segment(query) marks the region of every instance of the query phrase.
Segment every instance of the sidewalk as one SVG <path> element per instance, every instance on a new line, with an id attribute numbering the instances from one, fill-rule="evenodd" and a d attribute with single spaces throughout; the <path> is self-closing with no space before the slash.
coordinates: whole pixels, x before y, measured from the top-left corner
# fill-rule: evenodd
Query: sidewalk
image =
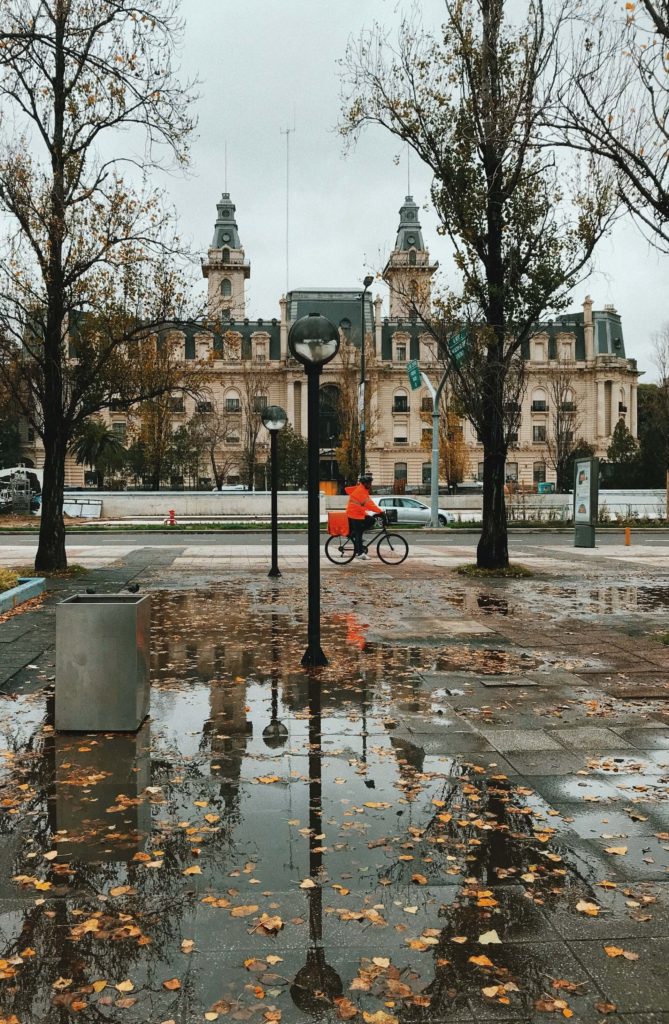
<path id="1" fill-rule="evenodd" d="M 529 549 L 517 558 L 538 572 L 534 579 L 473 582 L 448 570 L 471 557 L 471 545 L 437 548 L 424 541 L 398 570 L 372 562 L 323 572 L 323 646 L 331 665 L 311 677 L 299 667 L 305 643 L 306 592 L 301 549 L 287 556 L 283 578 L 271 582 L 257 545 L 222 552 L 219 544 L 180 547 L 119 546 L 70 556 L 108 562 L 74 583 L 58 583 L 43 607 L 0 622 L 0 759 L 3 763 L 0 802 L 0 1019 L 27 1024 L 68 1020 L 189 1024 L 206 1020 L 443 1024 L 447 1021 L 662 1021 L 669 1011 L 665 972 L 669 947 L 669 648 L 665 646 L 668 552 L 658 548 L 587 551 L 577 566 L 568 548 Z M 151 718 L 137 735 L 58 735 L 53 732 L 53 600 L 85 587 L 112 591 L 134 580 L 153 595 L 153 688 Z"/>

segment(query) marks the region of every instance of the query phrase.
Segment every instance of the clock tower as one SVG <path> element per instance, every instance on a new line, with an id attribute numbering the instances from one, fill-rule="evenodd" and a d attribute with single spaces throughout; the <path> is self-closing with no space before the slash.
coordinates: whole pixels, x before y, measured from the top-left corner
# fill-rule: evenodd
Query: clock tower
<path id="1" fill-rule="evenodd" d="M 395 246 L 384 269 L 383 276 L 390 289 L 390 317 L 393 319 L 410 316 L 412 304 L 429 306 L 430 298 L 431 278 L 438 267 L 437 263 L 431 263 L 429 253 L 424 244 L 418 216 L 419 209 L 412 196 L 408 195 L 400 210 L 400 221 Z"/>
<path id="2" fill-rule="evenodd" d="M 250 264 L 246 261 L 244 251 L 241 245 L 235 216 L 236 208 L 231 201 L 229 193 L 223 193 L 220 201 L 217 205 L 217 216 L 212 243 L 207 256 L 202 262 L 202 274 L 208 281 L 208 313 L 211 318 L 236 319 L 243 319 L 245 315 L 245 282 L 250 276 Z"/>

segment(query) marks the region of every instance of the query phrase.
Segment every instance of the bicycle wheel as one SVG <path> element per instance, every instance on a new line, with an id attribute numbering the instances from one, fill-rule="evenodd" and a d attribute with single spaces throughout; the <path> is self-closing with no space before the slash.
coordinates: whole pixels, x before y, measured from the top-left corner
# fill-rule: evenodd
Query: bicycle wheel
<path id="1" fill-rule="evenodd" d="M 340 536 L 330 536 L 325 545 L 325 553 L 328 559 L 333 563 L 337 565 L 341 565 L 349 563 L 354 558 L 354 546 L 350 537 Z"/>
<path id="2" fill-rule="evenodd" d="M 379 557 L 384 563 L 397 565 L 402 563 L 406 558 L 409 552 L 409 546 L 406 540 L 400 535 L 391 533 L 387 533 L 379 539 L 377 546 L 377 553 Z"/>

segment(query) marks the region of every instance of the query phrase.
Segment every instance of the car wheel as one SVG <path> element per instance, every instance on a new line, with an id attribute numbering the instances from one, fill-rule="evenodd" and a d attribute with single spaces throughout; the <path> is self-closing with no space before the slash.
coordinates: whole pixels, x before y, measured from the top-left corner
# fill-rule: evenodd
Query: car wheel
<path id="1" fill-rule="evenodd" d="M 439 514 L 438 519 L 438 524 L 441 528 L 447 526 L 447 520 L 445 516 Z"/>

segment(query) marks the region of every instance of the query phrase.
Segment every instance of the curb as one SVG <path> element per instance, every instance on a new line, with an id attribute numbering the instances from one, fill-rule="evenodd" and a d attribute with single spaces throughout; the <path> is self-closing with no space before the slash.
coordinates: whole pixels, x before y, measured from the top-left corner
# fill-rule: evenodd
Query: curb
<path id="1" fill-rule="evenodd" d="M 15 587 L 0 593 L 0 614 L 10 611 L 22 603 L 41 594 L 45 588 L 46 582 L 45 578 L 37 577 L 23 577 L 19 579 L 19 584 Z"/>

